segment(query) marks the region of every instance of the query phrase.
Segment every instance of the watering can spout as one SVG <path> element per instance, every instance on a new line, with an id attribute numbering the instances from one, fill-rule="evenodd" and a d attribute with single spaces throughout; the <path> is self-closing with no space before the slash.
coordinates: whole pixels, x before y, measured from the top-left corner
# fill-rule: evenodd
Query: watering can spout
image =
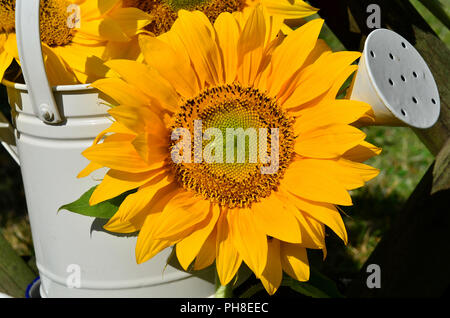
<path id="1" fill-rule="evenodd" d="M 374 125 L 391 126 L 407 126 L 415 128 L 426 129 L 431 127 L 437 122 L 440 111 L 440 102 L 438 89 L 431 72 L 426 63 L 412 44 L 395 32 L 387 29 L 378 29 L 370 33 L 365 43 L 363 53 L 359 63 L 358 71 L 352 83 L 350 99 L 366 102 L 372 106 L 375 118 L 375 122 L 363 119 L 355 124 L 355 126 L 370 126 Z"/>

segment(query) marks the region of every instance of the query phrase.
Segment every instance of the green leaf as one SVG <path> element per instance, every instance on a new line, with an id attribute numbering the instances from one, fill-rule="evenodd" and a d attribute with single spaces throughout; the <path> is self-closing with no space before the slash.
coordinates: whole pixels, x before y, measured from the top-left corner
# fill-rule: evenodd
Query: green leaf
<path id="1" fill-rule="evenodd" d="M 63 210 L 67 210 L 79 214 L 87 216 L 106 219 L 110 219 L 117 211 L 122 203 L 129 194 L 136 192 L 136 190 L 133 190 L 126 192 L 119 196 L 103 202 L 97 204 L 93 206 L 89 205 L 89 200 L 92 194 L 97 186 L 94 186 L 86 192 L 77 200 L 73 202 L 66 205 L 61 206 L 57 211 Z"/>
<path id="2" fill-rule="evenodd" d="M 435 0 L 419 0 L 438 20 L 448 28 L 450 28 L 450 19 L 446 12 L 446 10 L 444 4 L 439 1 Z"/>
<path id="3" fill-rule="evenodd" d="M 309 270 L 311 271 L 310 278 L 308 282 L 300 282 L 286 275 L 283 279 L 282 285 L 289 287 L 295 291 L 307 296 L 315 298 L 343 298 L 343 295 L 339 291 L 333 281 L 319 272 L 312 268 Z"/>

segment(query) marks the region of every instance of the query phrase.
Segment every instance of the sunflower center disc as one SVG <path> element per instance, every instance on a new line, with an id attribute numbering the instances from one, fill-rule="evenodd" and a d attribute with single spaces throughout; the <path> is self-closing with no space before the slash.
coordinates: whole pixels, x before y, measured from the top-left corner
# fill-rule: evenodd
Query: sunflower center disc
<path id="1" fill-rule="evenodd" d="M 188 131 L 192 139 L 191 162 L 172 163 L 176 177 L 185 189 L 192 190 L 213 202 L 230 208 L 241 207 L 249 207 L 254 202 L 258 202 L 262 198 L 269 196 L 272 191 L 276 189 L 283 175 L 293 156 L 294 136 L 292 125 L 293 121 L 288 115 L 279 108 L 275 101 L 256 89 L 250 88 L 243 88 L 237 84 L 231 84 L 207 89 L 197 96 L 187 101 L 176 116 L 172 129 L 183 128 Z M 276 161 L 276 169 L 269 173 L 263 173 L 262 168 L 272 166 Z M 175 145 L 180 141 L 172 141 L 172 150 Z M 277 135 L 275 140 L 273 135 L 275 130 Z M 199 126 L 202 131 L 198 133 Z"/>
<path id="2" fill-rule="evenodd" d="M 145 28 L 156 35 L 169 31 L 176 19 L 178 10 L 183 9 L 192 11 L 197 10 L 202 11 L 213 23 L 221 12 L 233 12 L 242 10 L 245 4 L 245 0 L 141 0 L 124 0 L 124 7 L 136 7 L 150 14 L 153 20 L 152 23 Z"/>
<path id="3" fill-rule="evenodd" d="M 69 20 L 73 13 L 68 10 L 72 2 L 65 0 L 40 0 L 41 5 L 40 20 L 41 40 L 49 46 L 63 46 L 70 43 L 75 33 L 75 29 L 69 27 Z"/>
<path id="4" fill-rule="evenodd" d="M 15 0 L 0 0 L 0 33 L 6 32 L 7 33 L 13 31 L 15 28 L 15 10 L 14 12 L 15 4 Z"/>

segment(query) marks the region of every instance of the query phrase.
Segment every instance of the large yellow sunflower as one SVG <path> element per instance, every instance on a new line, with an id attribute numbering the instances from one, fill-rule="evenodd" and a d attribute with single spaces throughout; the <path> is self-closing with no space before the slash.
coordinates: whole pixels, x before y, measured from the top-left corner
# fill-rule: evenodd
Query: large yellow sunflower
<path id="1" fill-rule="evenodd" d="M 182 9 L 193 11 L 198 10 L 204 13 L 212 23 L 222 12 L 241 12 L 246 8 L 261 4 L 273 18 L 282 21 L 286 19 L 297 19 L 309 16 L 319 11 L 302 0 L 124 0 L 125 6 L 136 7 L 150 14 L 152 18 L 151 23 L 145 28 L 155 35 L 159 35 L 169 30 L 175 21 L 178 15 L 178 11 Z"/>
<path id="2" fill-rule="evenodd" d="M 41 0 L 40 27 L 45 64 L 50 83 L 56 85 L 88 83 L 104 76 L 107 70 L 103 65 L 103 61 L 113 58 L 125 58 L 135 59 L 139 53 L 136 34 L 151 22 L 148 14 L 136 8 L 124 8 L 121 0 Z M 3 79 L 4 72 L 15 59 L 19 64 L 15 33 L 15 21 L 14 16 L 15 0 L 0 0 L 0 80 Z"/>
<path id="3" fill-rule="evenodd" d="M 362 102 L 335 99 L 345 80 L 357 69 L 352 63 L 361 55 L 357 52 L 331 52 L 318 37 L 324 20 L 316 19 L 297 29 L 285 37 L 274 30 L 273 22 L 258 5 L 248 15 L 223 13 L 212 24 L 202 12 L 182 11 L 170 31 L 158 37 L 141 36 L 139 41 L 146 63 L 123 60 L 113 60 L 105 63 L 120 76 L 97 81 L 92 85 L 115 99 L 118 105 L 109 111 L 115 120 L 83 154 L 91 162 L 78 176 L 85 177 L 98 168 L 106 166 L 109 170 L 90 198 L 91 206 L 133 189 L 138 191 L 127 196 L 116 213 L 104 227 L 109 231 L 123 233 L 139 232 L 136 248 L 137 263 L 143 263 L 168 246 L 176 245 L 176 255 L 183 268 L 203 269 L 214 262 L 222 285 L 229 283 L 244 261 L 272 295 L 280 285 L 283 271 L 297 280 L 306 281 L 309 277 L 307 249 L 325 249 L 325 224 L 329 227 L 346 243 L 348 236 L 336 205 L 352 205 L 348 191 L 359 187 L 378 174 L 377 170 L 361 162 L 379 153 L 380 149 L 364 141 L 365 134 L 350 124 L 364 116 L 370 116 L 371 106 Z M 249 150 L 255 141 L 245 143 L 244 161 L 226 163 L 198 159 L 195 155 L 202 152 L 217 155 L 223 147 L 219 140 L 206 144 L 194 138 L 193 147 L 179 147 L 181 141 L 174 138 L 173 132 L 182 131 L 192 133 L 198 124 L 202 119 L 202 133 L 214 127 L 217 132 L 241 128 L 267 129 L 268 135 L 256 141 L 256 146 L 268 150 L 270 161 L 250 161 Z M 277 162 L 277 168 L 268 173 L 261 170 Z M 278 139 L 269 136 L 272 129 L 278 132 Z M 174 161 L 178 155 L 187 160 Z M 270 157 L 278 152 L 278 157 Z"/>

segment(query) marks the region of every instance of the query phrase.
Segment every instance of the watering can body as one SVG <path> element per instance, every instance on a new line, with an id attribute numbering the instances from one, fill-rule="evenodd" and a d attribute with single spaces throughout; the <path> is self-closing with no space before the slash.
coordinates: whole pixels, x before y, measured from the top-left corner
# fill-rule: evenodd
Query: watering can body
<path id="1" fill-rule="evenodd" d="M 39 0 L 16 0 L 16 29 L 21 66 L 26 85 L 4 81 L 12 113 L 13 123 L 6 123 L 4 116 L 0 117 L 2 144 L 20 164 L 28 210 L 37 265 L 41 279 L 40 292 L 41 297 L 208 297 L 214 294 L 214 273 L 212 268 L 194 274 L 183 271 L 175 265 L 166 264 L 173 249 L 166 249 L 144 264 L 137 265 L 134 254 L 137 237 L 133 235 L 121 236 L 103 230 L 104 220 L 80 215 L 63 210 L 57 212 L 61 206 L 74 201 L 93 186 L 99 183 L 106 171 L 101 169 L 90 177 L 78 179 L 77 175 L 89 162 L 80 154 L 92 144 L 96 136 L 111 125 L 112 120 L 107 113 L 105 98 L 96 90 L 86 85 L 77 85 L 49 87 L 42 58 L 39 29 Z"/>
<path id="2" fill-rule="evenodd" d="M 97 135 L 111 125 L 111 119 L 106 112 L 108 108 L 97 91 L 84 85 L 56 87 L 54 94 L 59 110 L 65 119 L 63 123 L 56 125 L 45 124 L 34 114 L 32 102 L 25 85 L 15 84 L 7 87 L 9 100 L 13 112 L 15 141 L 20 162 L 38 270 L 41 278 L 41 297 L 207 297 L 214 294 L 213 273 L 211 269 L 193 275 L 166 264 L 171 252 L 170 247 L 144 264 L 136 264 L 134 253 L 136 242 L 136 236 L 118 236 L 101 229 L 106 221 L 76 214 L 63 210 L 57 211 L 62 205 L 75 201 L 83 193 L 99 182 L 106 171 L 100 169 L 90 177 L 79 179 L 75 176 L 89 163 L 80 153 L 90 146 Z"/>

